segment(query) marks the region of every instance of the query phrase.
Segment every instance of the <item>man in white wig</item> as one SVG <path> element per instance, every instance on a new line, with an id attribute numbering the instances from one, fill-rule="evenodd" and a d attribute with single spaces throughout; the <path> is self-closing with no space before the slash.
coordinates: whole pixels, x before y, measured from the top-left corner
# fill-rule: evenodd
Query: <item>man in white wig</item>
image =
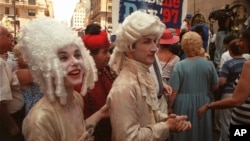
<path id="1" fill-rule="evenodd" d="M 153 63 L 155 58 L 155 54 L 157 50 L 157 42 L 165 28 L 165 26 L 158 17 L 154 16 L 138 11 L 136 11 L 129 15 L 119 27 L 116 32 L 117 39 L 116 42 L 116 46 L 112 55 L 111 56 L 110 64 L 117 73 L 119 75 L 114 82 L 108 96 L 107 102 L 109 106 L 112 129 L 112 140 L 116 141 L 145 140 L 165 140 L 169 137 L 169 132 L 175 132 L 184 131 L 191 128 L 191 123 L 187 121 L 187 116 L 166 115 L 160 112 L 156 89 L 156 84 L 152 74 L 149 73 L 149 68 Z"/>
<path id="2" fill-rule="evenodd" d="M 87 140 L 92 139 L 92 134 L 95 124 L 102 118 L 106 116 L 107 106 L 105 106 L 90 117 L 85 122 L 83 115 L 83 101 L 81 95 L 74 91 L 74 86 L 78 85 L 82 83 L 82 89 L 81 94 L 84 96 L 88 88 L 92 88 L 96 79 L 96 69 L 92 58 L 79 37 L 69 28 L 51 18 L 43 17 L 31 21 L 23 27 L 21 34 L 21 38 L 19 42 L 24 58 L 30 67 L 34 80 L 40 87 L 44 95 L 34 106 L 28 114 L 23 123 L 23 133 L 26 141 L 36 140 L 51 141 L 70 141 Z"/>

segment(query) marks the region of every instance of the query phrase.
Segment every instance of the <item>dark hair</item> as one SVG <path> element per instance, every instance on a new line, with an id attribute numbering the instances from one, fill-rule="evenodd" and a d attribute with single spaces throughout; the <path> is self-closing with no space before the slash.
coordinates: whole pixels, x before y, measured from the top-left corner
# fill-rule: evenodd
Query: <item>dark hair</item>
<path id="1" fill-rule="evenodd" d="M 90 54 L 93 55 L 97 55 L 98 54 L 100 49 L 98 48 L 99 49 L 90 50 Z"/>
<path id="2" fill-rule="evenodd" d="M 238 46 L 237 45 L 238 39 L 233 39 L 235 40 L 232 40 L 229 44 L 228 48 L 230 52 L 231 53 L 236 56 L 238 55 L 242 55 L 242 54 L 239 50 Z"/>
<path id="3" fill-rule="evenodd" d="M 246 40 L 247 44 L 249 50 L 250 51 L 250 29 L 243 29 L 241 30 L 240 34 Z M 250 52 L 249 53 L 250 53 Z"/>
<path id="4" fill-rule="evenodd" d="M 203 26 L 201 25 L 196 25 L 193 30 L 195 32 L 199 34 L 201 34 L 199 35 L 203 38 L 201 39 L 204 40 L 203 33 Z"/>
<path id="5" fill-rule="evenodd" d="M 136 49 L 135 48 L 136 43 L 133 43 L 132 45 L 132 49 Z"/>
<path id="6" fill-rule="evenodd" d="M 182 54 L 182 50 L 181 46 L 177 43 L 176 44 L 172 44 L 169 49 L 170 51 L 171 52 L 176 55 L 179 56 Z"/>
<path id="7" fill-rule="evenodd" d="M 96 35 L 100 33 L 101 31 L 101 26 L 99 24 L 93 23 L 88 25 L 87 26 L 85 30 L 85 35 L 88 34 L 92 35 Z M 90 54 L 93 55 L 94 55 L 98 54 L 100 49 L 93 49 L 95 50 L 90 50 Z"/>
<path id="8" fill-rule="evenodd" d="M 101 26 L 99 24 L 94 23 L 87 25 L 87 26 L 85 30 L 85 34 L 90 34 L 95 35 L 100 33 L 101 31 Z"/>
<path id="9" fill-rule="evenodd" d="M 227 35 L 223 40 L 223 44 L 228 44 L 233 40 L 237 38 L 236 36 L 232 35 Z"/>
<path id="10" fill-rule="evenodd" d="M 183 35 L 189 31 L 187 30 L 181 30 L 179 37 L 180 37 L 180 42 L 181 42 Z"/>

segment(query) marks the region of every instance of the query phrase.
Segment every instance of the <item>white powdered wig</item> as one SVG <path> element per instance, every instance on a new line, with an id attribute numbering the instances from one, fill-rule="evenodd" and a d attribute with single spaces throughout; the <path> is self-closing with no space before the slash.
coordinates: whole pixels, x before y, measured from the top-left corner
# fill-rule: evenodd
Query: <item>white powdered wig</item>
<path id="1" fill-rule="evenodd" d="M 134 43 L 141 38 L 148 35 L 156 35 L 157 38 L 160 38 L 165 28 L 165 24 L 164 24 L 160 21 L 159 17 L 155 16 L 139 11 L 136 11 L 127 17 L 126 17 L 122 24 L 119 25 L 115 33 L 116 33 L 116 42 L 115 40 L 116 47 L 115 47 L 110 59 L 109 65 L 113 67 L 115 66 L 115 68 L 113 68 L 116 73 L 119 73 L 121 65 L 123 61 L 125 56 L 124 52 L 128 51 L 128 47 L 131 47 L 133 43 Z"/>
<path id="2" fill-rule="evenodd" d="M 42 17 L 33 20 L 26 24 L 21 31 L 21 37 L 19 41 L 21 48 L 22 53 L 24 57 L 30 67 L 34 82 L 38 83 L 42 92 L 52 101 L 54 101 L 56 96 L 60 98 L 60 102 L 62 105 L 66 104 L 66 100 L 67 94 L 65 90 L 64 81 L 65 73 L 63 69 L 61 68 L 59 58 L 57 54 L 59 50 L 67 46 L 74 45 L 79 48 L 83 58 L 83 64 L 84 72 L 82 88 L 81 94 L 84 96 L 88 88 L 94 88 L 94 83 L 97 79 L 97 72 L 94 61 L 89 52 L 85 47 L 80 37 L 77 36 L 70 28 L 63 24 L 51 18 L 47 17 Z"/>

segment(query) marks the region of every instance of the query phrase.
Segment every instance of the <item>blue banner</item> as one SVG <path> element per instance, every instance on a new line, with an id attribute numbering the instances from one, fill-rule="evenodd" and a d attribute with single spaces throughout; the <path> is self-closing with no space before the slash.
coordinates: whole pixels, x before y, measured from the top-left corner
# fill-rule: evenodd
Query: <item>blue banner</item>
<path id="1" fill-rule="evenodd" d="M 179 29 L 181 25 L 182 21 L 182 14 L 183 0 L 120 0 L 119 19 L 119 23 L 120 23 L 131 13 L 139 10 L 150 14 L 157 15 L 168 28 L 172 28 Z"/>

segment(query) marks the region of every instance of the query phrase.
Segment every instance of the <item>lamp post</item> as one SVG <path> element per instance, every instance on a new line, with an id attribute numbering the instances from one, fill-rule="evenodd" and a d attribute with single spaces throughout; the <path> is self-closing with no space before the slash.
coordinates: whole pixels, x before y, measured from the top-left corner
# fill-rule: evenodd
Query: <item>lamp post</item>
<path id="1" fill-rule="evenodd" d="M 16 39 L 16 0 L 12 0 L 13 8 L 14 15 L 13 18 L 14 24 L 13 22 L 14 26 L 14 39 Z"/>

